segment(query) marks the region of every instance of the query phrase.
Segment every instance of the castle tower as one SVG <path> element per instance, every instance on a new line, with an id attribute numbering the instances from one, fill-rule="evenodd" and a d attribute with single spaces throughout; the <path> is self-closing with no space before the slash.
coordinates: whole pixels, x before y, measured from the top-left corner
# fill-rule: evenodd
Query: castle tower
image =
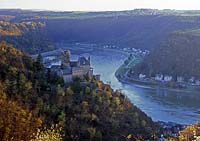
<path id="1" fill-rule="evenodd" d="M 65 54 L 65 60 L 66 62 L 70 62 L 71 56 L 71 54 L 69 50 L 68 50 L 64 52 Z"/>
<path id="2" fill-rule="evenodd" d="M 62 61 L 62 67 L 63 69 L 71 67 L 70 66 L 70 61 L 71 55 L 69 50 L 65 51 L 64 50 L 64 55 Z"/>
<path id="3" fill-rule="evenodd" d="M 91 64 L 90 59 L 90 55 L 88 58 L 89 66 Z"/>

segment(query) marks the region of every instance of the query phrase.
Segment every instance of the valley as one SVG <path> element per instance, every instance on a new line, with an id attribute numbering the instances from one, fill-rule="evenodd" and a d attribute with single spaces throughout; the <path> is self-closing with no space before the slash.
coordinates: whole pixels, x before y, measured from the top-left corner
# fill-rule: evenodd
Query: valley
<path id="1" fill-rule="evenodd" d="M 198 92 L 192 91 L 180 91 L 175 89 L 171 89 L 158 87 L 153 87 L 145 85 L 126 81 L 120 81 L 114 76 L 117 70 L 124 62 L 130 55 L 127 53 L 117 51 L 119 50 L 112 49 L 106 50 L 108 49 L 102 49 L 98 48 L 90 50 L 92 45 L 85 45 L 85 48 L 81 50 L 82 46 L 77 45 L 73 44 L 66 44 L 61 46 L 64 49 L 70 49 L 72 54 L 72 59 L 73 57 L 75 61 L 78 56 L 91 56 L 91 62 L 94 69 L 94 74 L 101 74 L 101 80 L 106 83 L 111 85 L 115 90 L 119 89 L 130 99 L 132 103 L 138 107 L 143 111 L 155 121 L 173 122 L 175 123 L 184 124 L 188 125 L 196 123 L 200 118 L 199 110 L 200 104 L 199 105 L 200 95 Z"/>
<path id="2" fill-rule="evenodd" d="M 10 9 L 1 9 L 0 14 L 0 104 L 0 139 L 9 140 L 14 137 L 16 141 L 25 139 L 29 140 L 46 133 L 48 137 L 55 135 L 58 141 L 69 140 L 161 140 L 172 138 L 176 141 L 188 141 L 188 136 L 195 138 L 193 131 L 200 136 L 199 126 L 200 112 L 200 44 L 200 11 L 139 9 L 124 11 L 86 12 L 71 12 Z"/>

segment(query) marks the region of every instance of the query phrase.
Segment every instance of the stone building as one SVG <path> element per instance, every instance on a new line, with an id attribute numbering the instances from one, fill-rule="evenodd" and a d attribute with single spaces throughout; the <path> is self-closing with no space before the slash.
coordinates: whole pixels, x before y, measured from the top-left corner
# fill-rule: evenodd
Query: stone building
<path id="1" fill-rule="evenodd" d="M 85 58 L 87 57 L 80 56 L 77 61 L 71 61 L 71 56 L 69 51 L 63 51 L 63 53 L 59 56 L 57 60 L 59 63 L 56 64 L 55 62 L 50 63 L 50 65 L 48 61 L 48 65 L 45 66 L 48 68 L 49 68 L 55 72 L 60 76 L 63 77 L 63 78 L 66 83 L 70 82 L 75 78 L 83 78 L 85 76 L 89 76 L 87 77 L 92 78 L 93 76 L 93 68 L 91 67 L 90 58 L 91 57 Z"/>

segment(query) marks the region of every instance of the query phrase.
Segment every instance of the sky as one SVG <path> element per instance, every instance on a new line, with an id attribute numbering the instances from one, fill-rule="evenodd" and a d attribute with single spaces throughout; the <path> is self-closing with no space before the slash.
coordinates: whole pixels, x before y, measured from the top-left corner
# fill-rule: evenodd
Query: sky
<path id="1" fill-rule="evenodd" d="M 161 9 L 167 9 L 188 10 L 200 10 L 200 0 L 0 0 L 0 8 L 2 9 L 9 8 L 31 9 L 48 10 L 69 11 L 113 11 L 126 10 L 130 10 L 138 8 L 142 8 Z"/>

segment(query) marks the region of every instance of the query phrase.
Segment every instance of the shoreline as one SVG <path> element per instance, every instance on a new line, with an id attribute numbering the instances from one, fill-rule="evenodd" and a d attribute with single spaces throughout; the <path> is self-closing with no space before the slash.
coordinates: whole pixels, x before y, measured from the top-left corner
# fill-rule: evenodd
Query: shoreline
<path id="1" fill-rule="evenodd" d="M 119 70 L 123 65 L 122 65 L 116 70 L 115 75 L 115 76 L 120 82 L 125 83 L 131 84 L 141 87 L 145 87 L 149 89 L 155 89 L 159 88 L 163 90 L 166 90 L 180 92 L 185 92 L 190 93 L 188 92 L 198 93 L 200 89 L 200 87 L 194 88 L 187 88 L 189 87 L 183 88 L 175 88 L 165 85 L 167 84 L 159 85 L 159 83 L 155 81 L 156 82 L 152 82 L 143 80 L 135 79 L 128 77 L 124 76 L 124 74 L 121 74 L 118 72 Z"/>

